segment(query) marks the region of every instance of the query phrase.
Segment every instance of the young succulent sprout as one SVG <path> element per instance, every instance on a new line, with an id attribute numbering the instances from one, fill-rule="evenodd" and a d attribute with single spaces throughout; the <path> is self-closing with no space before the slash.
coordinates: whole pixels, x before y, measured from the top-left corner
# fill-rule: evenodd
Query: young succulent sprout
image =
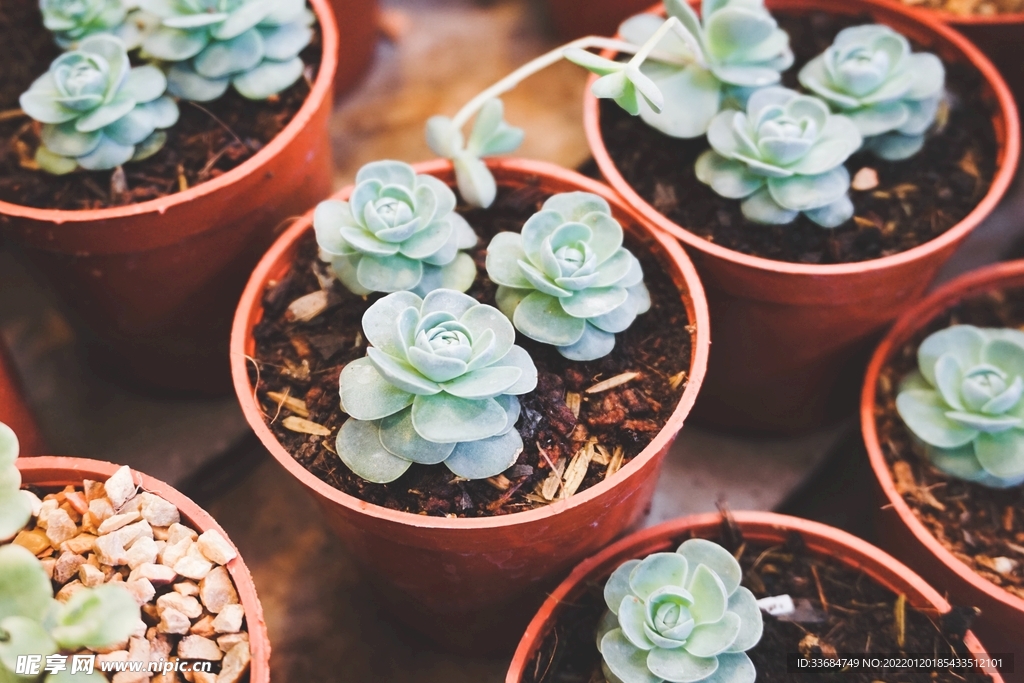
<path id="1" fill-rule="evenodd" d="M 129 161 L 143 159 L 159 151 L 166 141 L 165 129 L 176 123 L 179 113 L 175 100 L 165 95 L 167 80 L 157 67 L 149 65 L 131 67 L 124 43 L 114 36 L 100 34 L 84 38 L 76 50 L 64 53 L 53 62 L 48 72 L 37 79 L 20 98 L 21 108 L 32 118 L 42 123 L 41 140 L 35 159 L 42 169 L 54 174 L 70 173 L 79 167 L 89 170 L 112 169 Z"/>
<path id="2" fill-rule="evenodd" d="M 662 683 L 666 681 L 686 681 L 690 683 L 754 683 L 756 676 L 755 668 L 745 651 L 755 646 L 762 636 L 763 620 L 755 598 L 748 589 L 740 585 L 742 570 L 735 558 L 721 546 L 705 539 L 690 539 L 682 544 L 675 553 L 655 553 L 642 560 L 628 560 L 612 574 L 603 590 L 608 610 L 598 628 L 597 645 L 602 657 L 605 676 L 609 683 Z"/>
<path id="3" fill-rule="evenodd" d="M 21 474 L 15 464 L 19 451 L 19 444 L 16 434 L 8 425 L 0 422 L 0 541 L 5 541 L 13 537 L 29 522 L 32 512 L 32 500 L 26 492 L 20 490 Z"/>
<path id="4" fill-rule="evenodd" d="M 887 26 L 875 24 L 851 27 L 840 32 L 827 50 L 807 64 L 799 74 L 800 83 L 853 121 L 865 139 L 865 146 L 884 160 L 901 160 L 913 156 L 923 147 L 925 134 L 934 122 L 944 93 L 945 71 L 941 60 L 932 53 L 911 53 L 910 41 Z"/>
<path id="5" fill-rule="evenodd" d="M 726 110 L 715 116 L 707 132 L 711 148 L 696 161 L 696 177 L 724 197 L 742 200 L 742 213 L 751 221 L 766 224 L 788 224 L 802 213 L 823 227 L 834 228 L 851 219 L 854 209 L 848 195 L 850 176 L 843 163 L 861 147 L 862 139 L 857 127 L 845 116 L 832 114 L 824 101 L 780 87 L 768 87 L 755 92 L 750 98 L 745 112 Z"/>
<path id="6" fill-rule="evenodd" d="M 896 400 L 897 411 L 934 465 L 951 476 L 995 488 L 1008 488 L 1024 482 L 1024 333 L 1014 329 L 983 329 L 968 325 L 956 325 L 934 333 L 925 339 L 918 349 L 918 369 L 905 379 Z"/>
<path id="7" fill-rule="evenodd" d="M 525 224 L 521 234 L 508 232 L 498 233 L 488 246 L 486 264 L 489 278 L 499 286 L 496 293 L 497 305 L 519 332 L 537 341 L 556 346 L 562 355 L 573 360 L 592 360 L 609 354 L 615 343 L 615 333 L 625 331 L 639 315 L 649 310 L 651 303 L 639 261 L 623 245 L 623 231 L 603 198 L 585 191 L 553 195 Z"/>
<path id="8" fill-rule="evenodd" d="M 168 75 L 170 93 L 192 101 L 207 101 L 220 98 L 231 85 L 242 96 L 252 100 L 264 100 L 288 88 L 302 76 L 304 64 L 299 54 L 311 41 L 314 16 L 306 7 L 305 0 L 138 0 L 142 9 L 158 17 L 161 25 L 142 41 L 143 55 L 170 63 Z"/>
<path id="9" fill-rule="evenodd" d="M 712 119 L 727 101 L 738 102 L 742 107 L 753 89 L 776 84 L 781 81 L 781 72 L 792 66 L 794 59 L 787 34 L 763 6 L 763 0 L 704 0 L 702 7 L 703 24 L 686 0 L 666 0 L 665 7 L 669 17 L 676 20 L 691 37 L 685 41 L 676 33 L 669 33 L 656 41 L 656 52 L 639 65 L 639 71 L 651 81 L 664 98 L 660 107 L 652 107 L 646 99 L 637 100 L 635 107 L 623 107 L 633 114 L 639 114 L 648 125 L 672 137 L 693 138 L 705 134 Z M 628 42 L 643 46 L 664 27 L 665 19 L 651 14 L 639 14 L 627 20 L 620 26 L 619 33 Z M 617 63 L 576 52 L 570 59 L 597 73 Z M 599 97 L 607 96 L 595 83 L 594 94 Z"/>
<path id="10" fill-rule="evenodd" d="M 441 288 L 421 298 L 410 292 L 396 292 L 370 305 L 363 317 L 363 332 L 370 345 L 366 357 L 347 364 L 340 375 L 341 407 L 350 417 L 337 433 L 337 454 L 354 473 L 371 482 L 386 483 L 397 479 L 414 463 L 429 465 L 444 463 L 455 475 L 473 480 L 495 476 L 514 465 L 524 445 L 514 426 L 520 414 L 519 396 L 536 388 L 537 370 L 527 351 L 514 344 L 515 330 L 503 313 L 460 292 Z"/>
<path id="11" fill-rule="evenodd" d="M 426 131 L 427 143 L 436 154 L 453 161 L 459 191 L 465 201 L 471 205 L 488 208 L 496 198 L 497 188 L 493 175 L 482 160 L 483 157 L 511 153 L 521 145 L 524 135 L 522 130 L 508 125 L 504 120 L 504 106 L 500 99 L 494 98 L 487 101 L 478 113 L 467 144 L 464 139 L 461 131 L 449 117 L 435 116 L 428 120 Z"/>
<path id="12" fill-rule="evenodd" d="M 456 196 L 446 184 L 430 175 L 417 175 L 411 165 L 397 161 L 377 161 L 363 166 L 357 174 L 355 187 L 348 201 L 327 200 L 320 203 L 314 213 L 314 226 L 322 259 L 331 263 L 334 272 L 343 285 L 355 294 L 366 295 L 375 292 L 411 291 L 423 296 L 434 290 L 444 288 L 463 292 L 469 289 L 476 277 L 476 265 L 465 250 L 477 245 L 478 237 L 462 216 L 455 212 Z"/>
<path id="13" fill-rule="evenodd" d="M 69 653 L 85 648 L 96 650 L 126 641 L 140 622 L 140 608 L 124 584 L 110 583 L 92 588 L 80 588 L 64 604 L 54 599 L 51 583 L 39 560 L 28 549 L 16 544 L 0 546 L 0 681 L 22 681 L 37 680 L 15 674 L 18 656 L 39 655 L 43 657 L 59 653 Z M 38 680 L 55 681 L 76 680 L 106 680 L 101 674 L 71 676 L 68 670 Z"/>
<path id="14" fill-rule="evenodd" d="M 66 49 L 74 48 L 81 39 L 96 34 L 110 34 L 121 38 L 129 50 L 137 48 L 142 41 L 142 27 L 146 23 L 138 12 L 129 13 L 129 6 L 122 0 L 40 0 L 40 8 L 42 13 L 44 26 L 53 33 L 57 44 Z"/>

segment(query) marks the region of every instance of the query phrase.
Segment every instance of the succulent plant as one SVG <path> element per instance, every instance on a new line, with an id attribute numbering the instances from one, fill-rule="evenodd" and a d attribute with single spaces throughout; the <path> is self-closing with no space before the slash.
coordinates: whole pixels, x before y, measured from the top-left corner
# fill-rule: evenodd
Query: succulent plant
<path id="1" fill-rule="evenodd" d="M 615 333 L 625 331 L 639 315 L 649 310 L 651 304 L 639 260 L 623 246 L 623 231 L 603 198 L 585 191 L 553 195 L 524 225 L 521 234 L 508 232 L 496 234 L 488 247 L 486 265 L 490 279 L 499 286 L 496 295 L 497 305 L 521 333 L 537 341 L 556 346 L 562 355 L 573 360 L 592 360 L 608 354 L 615 345 Z"/>
<path id="2" fill-rule="evenodd" d="M 912 53 L 908 39 L 887 26 L 875 24 L 851 27 L 840 32 L 827 50 L 807 64 L 799 74 L 800 84 L 828 102 L 834 110 L 842 113 L 852 120 L 865 139 L 865 146 L 886 160 L 900 160 L 915 155 L 923 146 L 925 133 L 934 122 L 944 93 L 945 71 L 940 59 L 931 53 Z"/>
<path id="3" fill-rule="evenodd" d="M 304 64 L 298 54 L 311 42 L 314 17 L 307 9 L 304 0 L 139 0 L 142 9 L 160 18 L 160 26 L 143 39 L 142 48 L 145 55 L 172 64 L 168 72 L 169 91 L 176 96 L 193 101 L 208 101 L 221 97 L 231 84 L 240 95 L 253 100 L 263 100 L 288 88 L 302 76 Z"/>
<path id="4" fill-rule="evenodd" d="M 1006 488 L 1024 483 L 1024 375 L 1024 332 L 1013 329 L 983 329 L 968 325 L 956 325 L 931 334 L 918 347 L 918 369 L 905 379 L 896 400 L 898 413 L 935 466 L 952 476 L 996 488 Z"/>
<path id="5" fill-rule="evenodd" d="M 712 149 L 701 155 L 696 162 L 696 177 L 725 198 L 743 199 L 741 212 L 751 221 L 767 224 L 785 224 L 793 221 L 801 212 L 824 228 L 836 227 L 853 217 L 853 206 L 848 196 L 850 176 L 843 164 L 862 144 L 861 134 L 846 116 L 832 114 L 824 101 L 780 87 L 768 87 L 757 91 L 750 98 L 745 112 L 726 110 L 715 116 L 708 131 L 708 140 Z"/>
<path id="6" fill-rule="evenodd" d="M 655 553 L 641 560 L 629 560 L 615 570 L 604 587 L 604 595 L 609 611 L 602 620 L 597 635 L 597 645 L 602 655 L 604 672 L 609 683 L 660 683 L 664 681 L 695 683 L 753 683 L 756 677 L 754 666 L 745 652 L 758 643 L 763 631 L 762 617 L 755 598 L 747 588 L 740 586 L 742 570 L 735 558 L 721 546 L 705 539 L 689 539 L 673 553 Z"/>
<path id="7" fill-rule="evenodd" d="M 178 108 L 173 99 L 164 95 L 168 83 L 159 68 L 148 65 L 131 68 L 124 43 L 116 37 L 100 34 L 83 39 L 76 50 L 64 53 L 52 63 L 48 72 L 36 80 L 20 98 L 21 107 L 30 117 L 42 123 L 41 144 L 36 153 L 36 161 L 43 170 L 56 174 L 68 173 L 80 167 L 90 170 L 111 169 L 132 160 L 143 159 L 157 152 L 167 140 L 164 130 L 178 121 Z"/>
<path id="8" fill-rule="evenodd" d="M 646 111 L 662 115 L 665 102 L 665 97 L 654 81 L 641 70 L 640 60 L 632 60 L 625 62 L 608 59 L 591 53 L 581 48 L 570 48 L 565 51 L 566 59 L 600 76 L 590 88 L 596 98 L 611 99 L 623 109 L 634 116 Z"/>
<path id="9" fill-rule="evenodd" d="M 354 473 L 371 482 L 385 483 L 399 478 L 414 462 L 427 465 L 444 463 L 454 474 L 471 480 L 496 476 L 514 464 L 524 445 L 514 426 L 521 410 L 517 396 L 534 390 L 538 373 L 527 351 L 514 344 L 515 332 L 510 322 L 499 311 L 455 290 L 439 289 L 422 298 L 410 292 L 397 292 L 382 298 L 368 308 L 362 322 L 364 336 L 371 345 L 366 357 L 347 364 L 340 375 L 341 409 L 350 416 L 337 435 L 337 454 Z"/>
<path id="10" fill-rule="evenodd" d="M 451 118 L 436 115 L 427 121 L 426 138 L 429 146 L 438 155 L 453 161 L 458 188 L 464 200 L 471 205 L 486 208 L 492 204 L 496 196 L 497 188 L 493 175 L 482 160 L 483 157 L 510 153 L 520 146 L 524 135 L 522 130 L 508 125 L 504 120 L 504 107 L 500 99 L 493 98 L 486 101 L 477 115 L 468 143 L 464 141 L 461 131 Z"/>
<path id="11" fill-rule="evenodd" d="M 12 429 L 4 423 L 0 423 L 0 542 L 12 538 L 28 523 L 32 512 L 32 502 L 26 493 L 20 490 L 21 476 L 15 464 L 19 451 L 19 443 L 16 435 Z"/>
<path id="12" fill-rule="evenodd" d="M 137 12 L 129 13 L 129 6 L 122 0 L 40 0 L 40 7 L 43 17 L 44 26 L 53 33 L 56 43 L 66 49 L 73 48 L 79 40 L 94 34 L 110 34 L 121 38 L 129 50 L 138 47 L 142 39 L 140 23 L 144 23 Z"/>
<path id="13" fill-rule="evenodd" d="M 61 652 L 72 652 L 82 648 L 99 649 L 127 640 L 140 621 L 140 610 L 130 592 L 121 584 L 111 583 L 91 588 L 80 588 L 64 604 L 55 600 L 50 580 L 38 559 L 27 549 L 15 543 L 0 547 L 0 681 L 36 681 L 39 677 L 24 677 L 15 674 L 18 655 L 38 655 L 43 657 Z M 101 673 L 72 676 L 66 671 L 45 678 L 50 681 L 67 680 L 107 680 Z"/>
<path id="14" fill-rule="evenodd" d="M 330 261 L 337 278 L 353 293 L 363 295 L 378 292 L 412 291 L 422 296 L 436 289 L 445 288 L 465 292 L 476 278 L 476 267 L 471 257 L 463 251 L 476 245 L 478 238 L 467 222 L 455 211 L 456 197 L 446 184 L 430 175 L 417 175 L 411 165 L 396 161 L 377 161 L 363 166 L 357 174 L 355 187 L 348 201 L 328 200 L 319 203 L 314 214 L 314 225 L 322 259 Z"/>

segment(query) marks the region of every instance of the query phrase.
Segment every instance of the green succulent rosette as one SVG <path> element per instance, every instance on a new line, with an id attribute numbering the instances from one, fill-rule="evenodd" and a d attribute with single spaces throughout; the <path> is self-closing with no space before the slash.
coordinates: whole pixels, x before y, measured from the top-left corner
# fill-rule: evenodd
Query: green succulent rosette
<path id="1" fill-rule="evenodd" d="M 0 423 L 0 541 L 4 541 L 13 537 L 30 521 L 32 510 L 32 501 L 21 489 L 21 474 L 15 464 L 19 451 L 19 441 L 12 429 L 4 423 Z"/>
<path id="2" fill-rule="evenodd" d="M 142 39 L 142 27 L 146 24 L 139 12 L 130 12 L 131 7 L 123 0 L 39 0 L 44 26 L 53 33 L 56 44 L 66 49 L 74 48 L 80 39 L 97 34 L 109 34 L 120 38 L 129 50 L 138 47 Z"/>
<path id="3" fill-rule="evenodd" d="M 840 32 L 832 45 L 821 55 L 810 61 L 800 72 L 799 79 L 803 86 L 828 102 L 834 110 L 843 113 L 855 124 L 865 140 L 865 146 L 886 160 L 901 160 L 914 156 L 923 146 L 926 132 L 934 122 L 944 93 L 945 69 L 940 59 L 932 53 L 912 53 L 909 40 L 887 26 L 875 24 L 851 27 Z"/>
<path id="4" fill-rule="evenodd" d="M 637 258 L 623 246 L 623 231 L 603 198 L 585 191 L 553 195 L 544 204 L 541 211 L 531 217 L 519 233 L 504 232 L 496 235 L 488 246 L 486 265 L 489 278 L 499 286 L 496 293 L 497 306 L 511 319 L 519 332 L 539 342 L 555 346 L 563 356 L 573 360 L 591 360 L 605 356 L 615 347 L 615 334 L 626 330 L 640 314 L 647 312 L 651 305 L 650 295 L 643 281 L 643 271 Z"/>
<path id="5" fill-rule="evenodd" d="M 343 285 L 355 294 L 367 295 L 373 292 L 411 291 L 423 296 L 434 290 L 444 288 L 464 292 L 471 287 L 476 277 L 476 266 L 471 256 L 464 251 L 477 245 L 478 237 L 463 217 L 455 211 L 457 201 L 454 192 L 444 183 L 431 175 L 417 175 L 411 165 L 396 161 L 378 161 L 362 166 L 356 177 L 356 185 L 348 201 L 326 200 L 316 207 L 313 222 L 322 259 L 331 263 L 334 272 Z"/>
<path id="6" fill-rule="evenodd" d="M 52 63 L 47 73 L 38 78 L 20 98 L 20 106 L 31 118 L 42 123 L 41 140 L 35 159 L 42 169 L 54 174 L 70 173 L 79 167 L 89 170 L 111 169 L 130 161 L 143 159 L 159 151 L 167 140 L 164 130 L 177 122 L 179 111 L 173 99 L 165 95 L 167 84 L 164 74 L 154 66 L 131 67 L 124 43 L 116 37 L 100 34 L 83 39 L 76 50 L 64 53 Z"/>
<path id="7" fill-rule="evenodd" d="M 169 90 L 175 96 L 194 101 L 207 101 L 220 98 L 231 85 L 242 96 L 252 100 L 264 100 L 286 89 L 301 78 L 305 66 L 299 54 L 311 41 L 314 16 L 306 7 L 305 0 L 139 0 L 141 8 L 159 18 L 159 26 L 142 40 L 142 50 L 146 56 L 172 64 L 168 72 Z"/>
<path id="8" fill-rule="evenodd" d="M 371 345 L 366 357 L 347 364 L 340 375 L 341 409 L 351 417 L 340 428 L 336 443 L 339 457 L 354 473 L 371 482 L 386 483 L 399 478 L 414 463 L 429 465 L 445 464 L 455 475 L 469 479 L 494 477 L 513 465 L 523 449 L 523 441 L 514 427 L 520 412 L 519 396 L 535 389 L 538 372 L 527 351 L 514 344 L 515 330 L 501 312 L 455 290 L 439 289 L 422 298 L 410 292 L 395 292 L 373 303 L 363 316 L 363 334 Z"/>
<path id="9" fill-rule="evenodd" d="M 603 658 L 603 670 L 608 683 L 753 683 L 756 677 L 755 667 L 745 652 L 759 643 L 763 629 L 762 616 L 753 594 L 741 584 L 742 568 L 729 552 L 715 543 L 702 539 L 690 539 L 682 544 L 675 553 L 655 553 L 642 560 L 628 560 L 612 574 L 604 588 L 604 598 L 609 610 L 599 625 L 596 642 Z"/>
<path id="10" fill-rule="evenodd" d="M 934 333 L 925 339 L 917 350 L 918 369 L 905 379 L 896 400 L 897 412 L 934 465 L 951 476 L 995 488 L 1009 488 L 1024 482 L 1024 332 L 1013 329 L 983 329 L 968 325 L 956 325 Z"/>
<path id="11" fill-rule="evenodd" d="M 701 155 L 696 162 L 696 177 L 723 197 L 742 200 L 742 213 L 751 221 L 766 224 L 788 224 L 801 213 L 825 228 L 837 227 L 851 218 L 854 210 L 848 195 L 850 176 L 843 163 L 861 147 L 862 139 L 856 126 L 845 116 L 833 114 L 822 100 L 779 87 L 769 87 L 757 91 L 750 98 L 745 112 L 726 110 L 714 117 L 708 132 L 708 140 L 712 149 Z"/>

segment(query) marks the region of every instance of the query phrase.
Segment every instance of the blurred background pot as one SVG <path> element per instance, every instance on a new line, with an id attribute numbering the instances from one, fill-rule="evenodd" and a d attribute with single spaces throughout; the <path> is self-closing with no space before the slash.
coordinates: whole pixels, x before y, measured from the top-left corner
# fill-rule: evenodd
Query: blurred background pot
<path id="1" fill-rule="evenodd" d="M 547 192 L 588 191 L 604 197 L 629 236 L 654 253 L 678 287 L 691 323 L 695 325 L 687 386 L 668 422 L 646 448 L 612 477 L 567 499 L 534 510 L 501 516 L 467 519 L 422 516 L 380 507 L 348 495 L 323 482 L 294 459 L 272 434 L 256 401 L 247 366 L 256 349 L 252 331 L 263 315 L 262 301 L 268 282 L 281 280 L 291 268 L 298 241 L 311 230 L 311 212 L 286 231 L 257 266 L 237 308 L 231 342 L 231 359 L 236 392 L 250 426 L 275 459 L 305 486 L 324 512 L 328 522 L 379 589 L 379 600 L 397 618 L 449 649 L 476 654 L 510 650 L 546 591 L 575 564 L 641 522 L 647 513 L 664 456 L 681 428 L 703 380 L 709 345 L 707 306 L 694 268 L 678 243 L 650 229 L 606 186 L 552 164 L 521 160 L 488 161 L 499 187 L 536 186 Z M 449 161 L 432 161 L 414 166 L 418 174 L 431 174 L 454 186 L 454 175 Z M 343 200 L 351 192 L 351 186 L 334 196 Z"/>
<path id="2" fill-rule="evenodd" d="M 999 146 L 996 175 L 987 194 L 967 217 L 937 238 L 905 252 L 865 262 L 830 265 L 799 264 L 766 259 L 723 248 L 700 237 L 662 215 L 627 183 L 610 157 L 601 135 L 599 101 L 587 90 L 584 106 L 585 125 L 590 147 L 600 169 L 613 188 L 651 224 L 682 241 L 704 281 L 715 329 L 715 344 L 704 389 L 694 411 L 694 420 L 716 427 L 777 433 L 799 433 L 835 420 L 856 410 L 852 400 L 872 338 L 904 309 L 922 295 L 944 263 L 967 235 L 992 212 L 1012 182 L 1020 154 L 1020 125 L 1013 97 L 996 69 L 974 45 L 940 22 L 884 0 L 767 0 L 769 10 L 794 14 L 821 11 L 857 16 L 868 15 L 876 22 L 887 24 L 945 60 L 973 63 L 988 84 L 987 97 L 996 104 L 997 113 L 993 121 Z"/>
<path id="3" fill-rule="evenodd" d="M 570 40 L 588 35 L 609 36 L 614 35 L 622 21 L 631 16 L 645 10 L 650 4 L 649 0 L 547 0 L 548 14 L 554 28 L 560 38 Z"/>
<path id="4" fill-rule="evenodd" d="M 338 63 L 334 81 L 334 94 L 336 98 L 342 96 L 362 80 L 373 61 L 379 34 L 379 4 L 377 0 L 330 0 L 338 33 Z"/>
<path id="5" fill-rule="evenodd" d="M 0 423 L 4 423 L 11 427 L 19 437 L 20 451 L 23 455 L 41 455 L 45 450 L 44 444 L 38 424 L 32 410 L 26 401 L 21 380 L 2 338 L 0 338 Z"/>

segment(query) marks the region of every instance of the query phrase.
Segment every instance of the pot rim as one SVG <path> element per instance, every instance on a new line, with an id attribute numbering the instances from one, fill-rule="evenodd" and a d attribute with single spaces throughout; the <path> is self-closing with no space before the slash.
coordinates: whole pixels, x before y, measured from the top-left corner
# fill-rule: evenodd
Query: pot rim
<path id="1" fill-rule="evenodd" d="M 934 16 L 943 23 L 958 27 L 968 26 L 973 27 L 985 27 L 1004 26 L 1013 24 L 1024 23 L 1024 12 L 999 13 L 992 15 L 961 15 L 943 10 L 921 7 L 914 7 L 913 10 Z"/>
<path id="2" fill-rule="evenodd" d="M 322 55 L 317 76 L 303 104 L 285 128 L 251 158 L 222 175 L 173 194 L 139 203 L 116 207 L 76 210 L 44 209 L 0 201 L 0 215 L 56 224 L 79 224 L 126 218 L 155 213 L 162 214 L 173 207 L 193 201 L 229 186 L 246 176 L 256 173 L 289 146 L 315 115 L 323 101 L 330 99 L 339 60 L 339 34 L 329 0 L 309 0 L 321 29 Z"/>
<path id="3" fill-rule="evenodd" d="M 245 612 L 251 659 L 249 673 L 252 683 L 268 683 L 270 679 L 270 660 L 271 647 L 263 610 L 251 575 L 240 553 L 228 534 L 210 514 L 186 496 L 168 484 L 130 467 L 134 482 L 139 483 L 144 491 L 154 493 L 174 504 L 183 517 L 201 532 L 211 529 L 216 529 L 239 554 L 225 566 L 231 575 Z M 15 464 L 24 477 L 24 483 L 41 486 L 81 485 L 81 478 L 107 479 L 121 466 L 110 462 L 77 457 L 48 456 L 21 456 L 16 459 Z M 73 478 L 67 475 L 76 473 Z"/>
<path id="4" fill-rule="evenodd" d="M 840 560 L 846 566 L 865 572 L 874 581 L 887 588 L 893 583 L 892 577 L 898 577 L 925 602 L 944 613 L 951 609 L 950 604 L 922 578 L 895 558 L 865 541 L 842 530 L 817 522 L 772 512 L 752 511 L 729 512 L 731 517 L 745 533 L 756 538 L 769 538 L 788 531 L 798 531 L 805 540 L 812 555 L 827 554 Z M 723 518 L 720 512 L 691 515 L 668 521 L 625 537 L 579 564 L 563 582 L 549 595 L 528 626 L 514 654 L 505 683 L 521 683 L 523 672 L 562 603 L 568 600 L 577 587 L 620 556 L 634 557 L 637 550 L 662 540 L 680 535 L 686 532 L 719 526 Z M 973 633 L 969 632 L 963 641 L 974 655 L 986 652 Z M 993 669 L 986 669 L 994 683 L 1004 683 L 1000 674 Z M 845 551 L 842 555 L 835 552 L 836 546 Z"/>
<path id="5" fill-rule="evenodd" d="M 920 329 L 952 305 L 962 300 L 999 287 L 1001 281 L 1011 278 L 1024 281 L 1024 259 L 985 267 L 961 276 L 942 286 L 900 316 L 874 352 L 867 370 L 861 394 L 860 416 L 862 436 L 875 478 L 892 508 L 896 511 L 901 521 L 936 560 L 973 588 L 994 600 L 1024 614 L 1024 600 L 982 577 L 941 544 L 913 512 L 902 496 L 898 492 L 879 443 L 875 417 L 875 391 L 880 373 L 891 356 L 897 351 Z"/>
<path id="6" fill-rule="evenodd" d="M 494 529 L 536 522 L 588 503 L 637 473 L 674 439 L 692 408 L 706 371 L 710 342 L 709 313 L 704 291 L 695 268 L 679 244 L 666 235 L 652 229 L 609 188 L 599 182 L 550 163 L 523 159 L 488 159 L 487 166 L 494 171 L 561 179 L 576 185 L 578 189 L 600 195 L 616 210 L 629 216 L 643 233 L 666 251 L 669 258 L 677 265 L 687 289 L 694 308 L 696 328 L 687 386 L 669 420 L 648 446 L 613 477 L 569 498 L 543 507 L 507 515 L 468 519 L 425 516 L 378 506 L 345 493 L 324 482 L 296 461 L 280 443 L 265 423 L 256 401 L 247 370 L 248 359 L 246 349 L 255 321 L 253 311 L 261 305 L 265 284 L 294 243 L 311 228 L 312 209 L 283 233 L 259 262 L 248 282 L 239 303 L 233 322 L 230 347 L 230 360 L 235 390 L 247 421 L 271 455 L 306 487 L 332 503 L 382 520 L 417 528 L 461 530 Z M 437 159 L 412 165 L 419 174 L 451 173 L 453 164 L 449 160 Z M 349 186 L 334 194 L 334 198 L 348 195 L 354 186 Z"/>
<path id="7" fill-rule="evenodd" d="M 919 260 L 958 243 L 991 213 L 1010 187 L 1015 175 L 1021 152 L 1021 125 L 1015 100 L 1009 87 L 991 61 L 972 43 L 958 32 L 935 18 L 910 9 L 895 0 L 850 0 L 846 4 L 862 8 L 878 8 L 902 21 L 921 24 L 942 40 L 956 48 L 981 74 L 992 90 L 999 106 L 992 123 L 1001 124 L 1004 139 L 998 141 L 1000 125 L 996 125 L 998 149 L 996 158 L 997 169 L 987 194 L 967 216 L 940 236 L 906 251 L 863 262 L 819 265 L 786 262 L 746 254 L 709 242 L 667 218 L 641 197 L 624 178 L 611 158 L 601 136 L 599 102 L 590 89 L 599 76 L 590 74 L 584 96 L 584 128 L 590 149 L 604 178 L 632 206 L 646 218 L 690 247 L 718 259 L 763 272 L 800 276 L 825 277 L 840 277 L 889 269 Z M 781 4 L 802 7 L 812 3 L 807 0 L 778 0 Z M 647 11 L 663 15 L 663 5 L 659 2 Z M 615 51 L 607 50 L 601 54 L 609 59 L 615 55 Z M 827 0 L 817 0 L 824 5 Z"/>

